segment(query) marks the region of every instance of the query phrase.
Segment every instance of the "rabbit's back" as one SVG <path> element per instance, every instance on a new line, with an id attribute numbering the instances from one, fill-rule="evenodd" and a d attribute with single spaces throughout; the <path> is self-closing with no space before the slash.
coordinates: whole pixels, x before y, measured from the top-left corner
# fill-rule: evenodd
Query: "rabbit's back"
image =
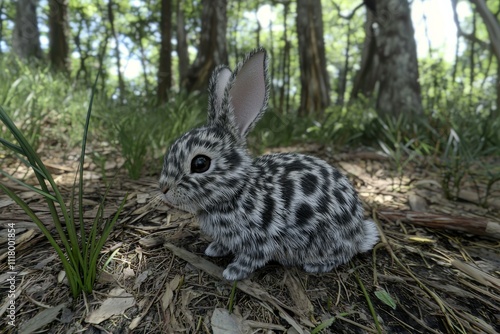
<path id="1" fill-rule="evenodd" d="M 352 256 L 360 251 L 365 240 L 363 209 L 355 189 L 344 175 L 323 160 L 310 156 L 292 153 L 266 155 L 255 159 L 254 163 L 260 174 L 256 181 L 256 189 L 262 190 L 262 207 L 272 208 L 263 217 L 260 227 L 267 231 L 266 235 L 271 239 L 276 247 L 273 258 L 285 264 L 299 264 L 330 261 L 337 265 L 348 261 Z"/>

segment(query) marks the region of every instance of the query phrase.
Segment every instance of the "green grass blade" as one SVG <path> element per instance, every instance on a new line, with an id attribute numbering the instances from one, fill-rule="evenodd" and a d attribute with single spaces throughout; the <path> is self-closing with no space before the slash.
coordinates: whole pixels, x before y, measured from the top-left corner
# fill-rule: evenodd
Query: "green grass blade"
<path id="1" fill-rule="evenodd" d="M 33 148 L 1 106 L 0 109 L 0 119 L 12 134 L 19 144 L 23 153 L 27 157 L 30 166 L 35 166 L 38 168 L 33 168 L 35 175 L 42 190 L 46 193 L 51 193 L 45 183 L 45 179 L 49 182 L 55 194 L 56 200 L 60 207 L 69 232 L 71 231 L 71 222 L 68 216 L 64 201 L 51 175 Z M 62 242 L 67 251 L 71 261 L 74 261 L 74 257 L 70 250 L 75 246 L 78 245 L 77 240 L 76 233 L 73 234 L 69 233 L 71 243 L 73 247 L 71 247 L 65 234 L 56 208 L 53 200 L 45 197 L 48 206 L 57 231 L 59 234 Z"/>
<path id="2" fill-rule="evenodd" d="M 101 234 L 98 241 L 92 251 L 91 257 L 90 264 L 96 266 L 99 254 L 103 247 L 110 233 L 117 221 L 121 212 L 122 212 L 124 206 L 128 197 L 128 193 L 124 198 L 111 221 L 108 221 Z M 92 279 L 92 283 L 95 279 L 95 275 Z"/>
<path id="3" fill-rule="evenodd" d="M 21 147 L 10 142 L 2 138 L 0 138 L 0 144 L 4 145 L 8 149 L 22 155 L 25 155 L 24 152 Z"/>
<path id="4" fill-rule="evenodd" d="M 78 201 L 79 217 L 81 236 L 81 244 L 84 248 L 87 243 L 83 217 L 83 176 L 86 146 L 88 136 L 88 132 L 93 103 L 97 85 L 99 76 L 99 72 L 98 72 L 95 79 L 94 84 L 92 88 L 90 99 L 84 127 L 84 131 L 82 141 L 80 160 L 78 172 L 79 172 L 79 186 Z M 87 254 L 84 254 L 84 262 L 88 261 L 87 260 Z"/>
<path id="5" fill-rule="evenodd" d="M 21 185 L 26 188 L 35 192 L 53 201 L 57 201 L 57 199 L 49 193 L 46 192 L 41 189 L 37 188 L 26 183 L 16 178 L 11 175 L 0 169 L 0 174 L 1 174 L 13 181 Z"/>
<path id="6" fill-rule="evenodd" d="M 76 271 L 74 266 L 71 261 L 68 261 L 61 248 L 57 243 L 50 232 L 43 223 L 38 217 L 24 201 L 7 187 L 0 183 L 0 188 L 13 200 L 14 200 L 33 221 L 41 231 L 47 239 L 58 255 L 60 259 L 67 276 L 70 288 L 74 297 L 78 295 L 83 285 L 81 280 Z"/>
<path id="7" fill-rule="evenodd" d="M 367 302 L 369 309 L 374 321 L 376 329 L 379 334 L 383 333 L 380 324 L 378 320 L 378 317 L 371 301 L 371 299 L 363 283 L 360 278 L 357 270 L 355 270 L 355 275 L 359 285 L 361 288 Z"/>
<path id="8" fill-rule="evenodd" d="M 335 322 L 336 318 L 337 317 L 333 317 L 331 318 L 326 320 L 321 323 L 311 331 L 311 334 L 317 334 L 319 333 L 330 326 Z"/>

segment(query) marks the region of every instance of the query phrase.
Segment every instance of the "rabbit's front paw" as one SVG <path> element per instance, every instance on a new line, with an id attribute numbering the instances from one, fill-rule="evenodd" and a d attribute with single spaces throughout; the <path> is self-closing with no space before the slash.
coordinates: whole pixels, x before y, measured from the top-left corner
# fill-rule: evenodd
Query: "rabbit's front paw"
<path id="1" fill-rule="evenodd" d="M 231 263 L 223 272 L 223 276 L 226 280 L 233 281 L 242 280 L 247 278 L 251 272 L 247 268 L 243 267 L 237 263 Z"/>
<path id="2" fill-rule="evenodd" d="M 207 247 L 205 251 L 205 255 L 212 257 L 222 257 L 228 255 L 231 251 L 226 247 L 220 243 L 214 241 Z"/>

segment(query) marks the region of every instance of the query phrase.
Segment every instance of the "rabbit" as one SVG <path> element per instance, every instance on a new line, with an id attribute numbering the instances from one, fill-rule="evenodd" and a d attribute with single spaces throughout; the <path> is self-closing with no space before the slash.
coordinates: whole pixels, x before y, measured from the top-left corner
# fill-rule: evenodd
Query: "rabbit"
<path id="1" fill-rule="evenodd" d="M 246 137 L 266 110 L 269 95 L 268 68 L 268 58 L 265 49 L 260 48 L 250 52 L 232 73 L 227 66 L 220 66 L 215 69 L 209 82 L 208 93 L 208 120 L 206 125 L 190 130 L 175 141 L 167 152 L 159 181 L 162 199 L 168 205 L 197 215 L 201 230 L 213 239 L 205 251 L 205 256 L 220 257 L 233 253 L 234 259 L 223 272 L 223 277 L 231 281 L 244 279 L 272 259 L 286 266 L 300 266 L 308 273 L 325 273 L 348 261 L 357 253 L 369 251 L 378 241 L 378 231 L 374 222 L 363 218 L 363 209 L 355 189 L 344 175 L 326 162 L 316 157 L 294 153 L 285 153 L 264 155 L 253 159 L 247 151 Z"/>

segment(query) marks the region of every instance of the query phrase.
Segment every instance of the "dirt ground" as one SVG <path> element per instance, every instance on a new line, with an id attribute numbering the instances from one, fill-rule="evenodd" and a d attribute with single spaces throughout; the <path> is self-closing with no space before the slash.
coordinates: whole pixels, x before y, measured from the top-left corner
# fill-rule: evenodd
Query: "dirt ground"
<path id="1" fill-rule="evenodd" d="M 222 271 L 231 258 L 212 259 L 202 254 L 209 241 L 200 231 L 195 218 L 185 213 L 168 209 L 158 201 L 157 175 L 149 175 L 134 182 L 126 177 L 120 159 L 110 159 L 104 169 L 107 177 L 103 178 L 102 170 L 89 162 L 85 174 L 85 217 L 90 224 L 105 191 L 105 181 L 112 184 L 105 206 L 105 216 L 112 216 L 127 193 L 126 205 L 102 253 L 101 271 L 93 293 L 73 299 L 56 254 L 34 223 L 5 194 L 0 192 L 0 333 L 349 333 L 499 333 L 500 327 L 500 185 L 495 185 L 486 206 L 478 205 L 485 191 L 485 184 L 465 176 L 458 199 L 451 201 L 444 197 L 438 170 L 409 164 L 402 175 L 396 175 L 394 165 L 386 157 L 370 151 L 334 153 L 322 147 L 300 147 L 302 152 L 322 157 L 345 172 L 353 182 L 365 204 L 366 214 L 378 223 L 382 239 L 372 252 L 356 256 L 351 262 L 327 274 L 312 275 L 295 268 L 288 268 L 272 263 L 255 272 L 251 278 L 233 285 L 222 278 Z M 16 327 L 9 326 L 8 305 L 7 226 L 16 223 Z M 69 196 L 77 164 L 64 159 L 48 156 L 45 161 L 62 189 Z M 2 178 L 42 219 L 48 228 L 53 228 L 48 210 L 40 196 Z M 9 171 L 29 180 L 34 176 L 13 164 Z"/>

